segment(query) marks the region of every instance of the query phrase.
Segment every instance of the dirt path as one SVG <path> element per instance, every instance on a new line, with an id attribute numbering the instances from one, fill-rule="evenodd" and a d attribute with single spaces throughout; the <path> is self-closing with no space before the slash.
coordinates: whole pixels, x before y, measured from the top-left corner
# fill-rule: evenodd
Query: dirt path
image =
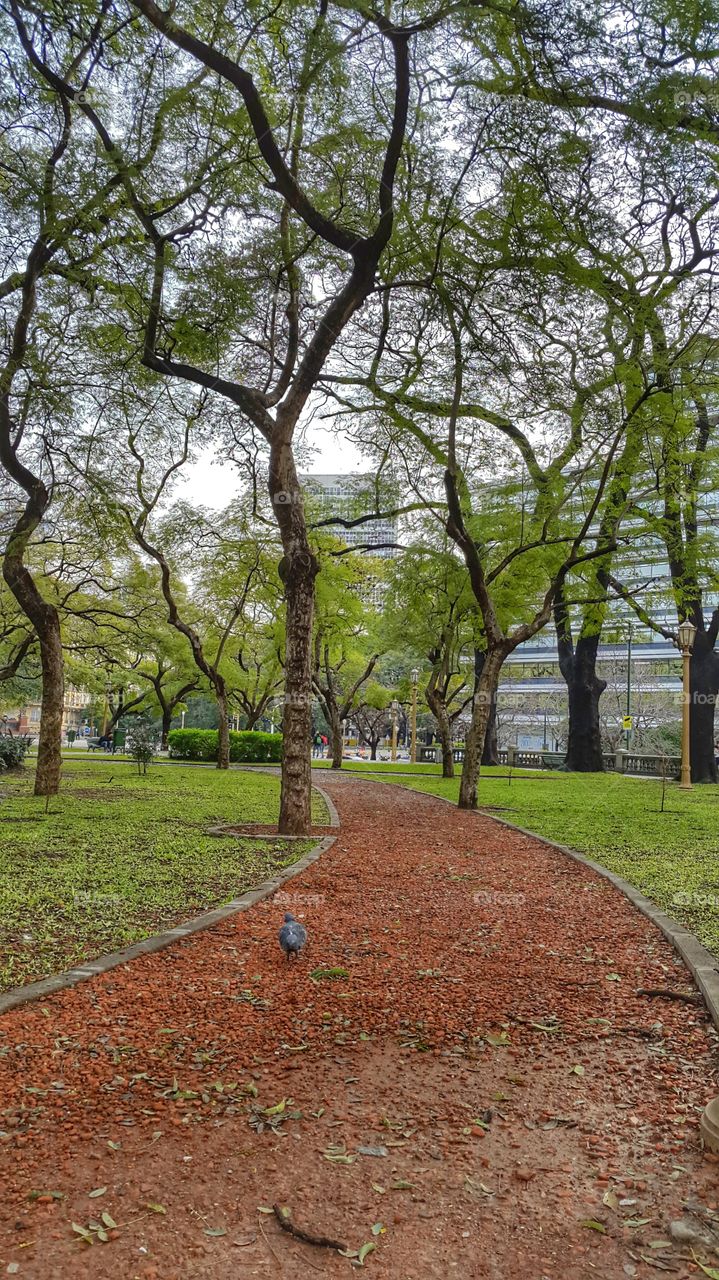
<path id="1" fill-rule="evenodd" d="M 372 1242 L 364 1269 L 388 1280 L 575 1280 L 700 1275 L 692 1253 L 708 1266 L 719 1266 L 709 1242 L 673 1242 L 668 1224 L 683 1217 L 687 1230 L 706 1235 L 717 1206 L 717 1166 L 700 1156 L 697 1126 L 700 1109 L 718 1090 L 716 1038 L 701 1009 L 674 1001 L 636 996 L 637 987 L 690 989 L 689 977 L 664 940 L 608 883 L 535 841 L 405 789 L 326 776 L 343 824 L 334 848 L 276 898 L 195 938 L 0 1019 L 1 1273 L 51 1280 L 82 1275 L 90 1280 L 199 1280 L 350 1275 L 353 1261 L 292 1239 L 261 1206 L 288 1205 L 298 1226 L 339 1239 L 355 1250 Z M 275 941 L 283 909 L 304 916 L 312 937 L 308 955 L 288 967 Z M 251 1126 L 251 1107 L 271 1108 L 285 1099 L 285 1108 L 262 1133 Z M 346 970 L 348 976 L 311 980 L 318 968 Z M 73 1221 L 97 1240 L 90 1248 L 72 1228 Z M 88 1224 L 99 1224 L 110 1238 L 102 1244 Z"/>

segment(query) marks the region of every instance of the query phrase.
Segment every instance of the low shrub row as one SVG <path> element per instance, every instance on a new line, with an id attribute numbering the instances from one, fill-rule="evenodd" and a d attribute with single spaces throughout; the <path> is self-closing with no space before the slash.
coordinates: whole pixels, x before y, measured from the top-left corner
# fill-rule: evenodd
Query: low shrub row
<path id="1" fill-rule="evenodd" d="M 19 768 L 24 762 L 31 740 L 29 736 L 14 736 L 10 734 L 0 734 L 0 770 L 5 769 Z"/>
<path id="2" fill-rule="evenodd" d="M 231 762 L 254 763 L 278 763 L 281 759 L 282 735 L 253 731 L 230 731 L 230 758 Z M 169 755 L 175 759 L 201 761 L 216 761 L 218 752 L 218 730 L 188 728 L 171 730 L 168 736 Z"/>

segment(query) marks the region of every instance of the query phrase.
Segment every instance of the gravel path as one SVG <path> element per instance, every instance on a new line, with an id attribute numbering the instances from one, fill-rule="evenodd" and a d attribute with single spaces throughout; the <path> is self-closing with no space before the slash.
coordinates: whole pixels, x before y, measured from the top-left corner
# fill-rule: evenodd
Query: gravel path
<path id="1" fill-rule="evenodd" d="M 536 841 L 412 791 L 328 775 L 323 778 L 343 821 L 335 846 L 273 899 L 186 941 L 0 1019 L 1 1272 L 46 1280 L 82 1275 L 90 1280 L 177 1280 L 350 1275 L 354 1261 L 294 1239 L 257 1207 L 288 1206 L 298 1227 L 341 1240 L 353 1251 L 372 1243 L 364 1268 L 388 1280 L 574 1280 L 701 1275 L 694 1258 L 717 1268 L 711 1233 L 717 1207 L 716 1164 L 701 1156 L 697 1125 L 702 1106 L 718 1091 L 716 1036 L 700 1006 L 636 994 L 639 987 L 690 991 L 690 978 L 663 938 L 607 882 Z M 311 944 L 297 965 L 286 964 L 275 937 L 286 908 L 305 919 Z M 340 976 L 311 978 L 319 969 L 340 970 Z"/>

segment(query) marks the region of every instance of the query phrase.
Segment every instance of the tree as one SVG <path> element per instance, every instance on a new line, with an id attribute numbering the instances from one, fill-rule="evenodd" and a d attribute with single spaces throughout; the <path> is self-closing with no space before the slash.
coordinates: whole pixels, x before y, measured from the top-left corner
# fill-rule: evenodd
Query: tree
<path id="1" fill-rule="evenodd" d="M 470 667 L 478 615 L 465 566 L 448 546 L 446 537 L 438 537 L 436 529 L 425 519 L 416 534 L 420 539 L 392 567 L 388 613 L 394 621 L 394 640 L 408 644 L 430 664 L 430 670 L 424 690 L 425 700 L 435 719 L 442 750 L 443 777 L 454 777 L 453 737 L 455 724 L 472 700 L 474 679 Z"/>
<path id="2" fill-rule="evenodd" d="M 280 831 L 306 834 L 310 829 L 310 680 L 313 601 L 317 562 L 309 543 L 293 449 L 295 431 L 329 355 L 346 325 L 373 290 L 378 264 L 391 239 L 395 218 L 395 183 L 406 131 L 410 96 L 410 47 L 419 32 L 436 24 L 443 14 L 403 28 L 378 12 L 331 12 L 323 4 L 317 14 L 292 3 L 281 17 L 248 12 L 228 23 L 221 6 L 212 17 L 205 6 L 190 6 L 184 24 L 149 0 L 134 0 L 137 22 L 120 35 L 113 14 L 102 8 L 60 31 L 52 14 L 16 4 L 13 12 L 23 50 L 67 113 L 80 112 L 95 131 L 110 174 L 121 180 L 139 244 L 130 269 L 138 283 L 130 312 L 135 324 L 138 304 L 143 313 L 142 364 L 159 377 L 192 384 L 220 396 L 265 443 L 269 453 L 268 485 L 284 551 L 280 566 L 286 605 L 284 736 Z M 131 95 L 144 106 L 110 128 L 104 117 L 112 79 L 94 53 L 102 39 L 110 37 L 125 78 L 138 66 Z M 360 133 L 370 156 L 366 167 L 354 164 Z M 170 134 L 174 160 L 168 165 L 161 145 Z M 373 47 L 371 76 L 365 76 L 368 42 Z M 285 128 L 271 119 L 292 108 Z M 317 135 L 330 124 L 328 140 L 317 149 Z M 244 245 L 236 231 L 250 219 Z M 216 229 L 211 244 L 205 234 L 210 222 Z M 314 285 L 321 274 L 320 306 Z M 341 112 L 332 98 L 339 90 Z"/>
<path id="3" fill-rule="evenodd" d="M 697 627 L 690 662 L 690 750 L 692 782 L 718 782 L 714 736 L 715 709 L 719 688 L 719 656 L 715 649 L 719 632 L 719 609 L 706 606 L 707 584 L 713 586 L 713 574 L 706 574 L 717 553 L 712 521 L 701 511 L 706 497 L 716 486 L 716 431 L 719 419 L 709 413 L 694 382 L 688 382 L 687 393 L 696 397 L 695 404 L 673 405 L 673 412 L 661 423 L 653 488 L 633 505 L 633 514 L 638 520 L 637 528 L 662 545 L 667 559 L 668 588 L 679 623 L 687 618 Z M 611 575 L 611 585 L 619 597 L 632 608 L 644 625 L 678 645 L 677 628 L 653 615 L 639 564 L 632 579 Z M 656 581 L 651 583 L 655 602 L 658 594 Z"/>
<path id="4" fill-rule="evenodd" d="M 356 554 L 335 559 L 329 546 L 322 560 L 322 568 L 317 581 L 317 592 L 313 655 L 313 687 L 329 729 L 332 769 L 341 769 L 343 759 L 343 725 L 351 715 L 356 719 L 356 711 L 364 695 L 363 691 L 375 668 L 382 646 L 377 640 L 378 627 L 377 621 L 363 602 L 362 593 L 368 584 L 367 568 Z"/>
<path id="5" fill-rule="evenodd" d="M 361 740 L 370 748 L 371 758 L 375 762 L 379 744 L 389 731 L 389 717 L 388 710 L 392 697 L 391 691 L 373 681 L 366 687 L 362 702 L 354 709 L 352 718 L 357 727 Z"/>

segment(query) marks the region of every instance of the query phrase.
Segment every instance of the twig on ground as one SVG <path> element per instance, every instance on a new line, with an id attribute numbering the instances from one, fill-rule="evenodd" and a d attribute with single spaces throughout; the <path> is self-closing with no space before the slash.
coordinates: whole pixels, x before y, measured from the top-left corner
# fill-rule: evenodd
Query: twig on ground
<path id="1" fill-rule="evenodd" d="M 275 1216 L 281 1228 L 297 1239 L 316 1246 L 329 1248 L 340 1251 L 347 1251 L 347 1245 L 325 1236 L 314 1235 L 294 1225 L 279 1205 L 275 1203 L 272 1207 Z"/>
<path id="2" fill-rule="evenodd" d="M 704 998 L 698 993 L 684 992 L 661 988 L 655 989 L 650 989 L 638 988 L 636 994 L 647 997 L 658 997 L 677 1000 L 683 1002 L 693 1004 L 701 1004 Z"/>
<path id="3" fill-rule="evenodd" d="M 282 1262 L 266 1234 L 264 1230 L 261 1220 L 258 1219 L 259 1228 L 263 1238 L 278 1266 L 282 1269 Z"/>

